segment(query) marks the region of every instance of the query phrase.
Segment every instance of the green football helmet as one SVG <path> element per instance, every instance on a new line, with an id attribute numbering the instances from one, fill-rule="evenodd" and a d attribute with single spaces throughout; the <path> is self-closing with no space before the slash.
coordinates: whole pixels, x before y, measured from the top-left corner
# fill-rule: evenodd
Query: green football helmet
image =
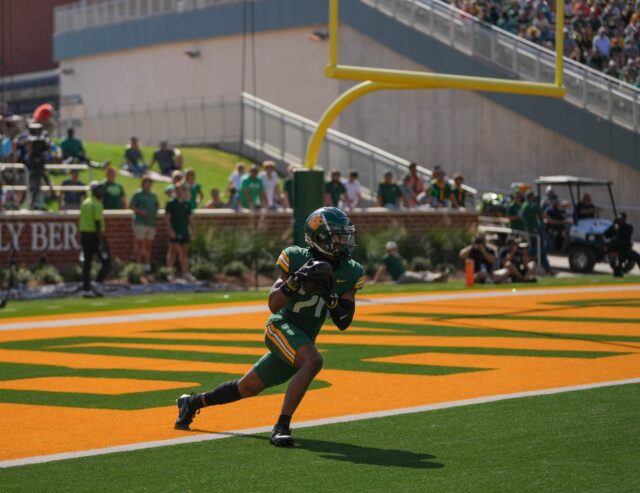
<path id="1" fill-rule="evenodd" d="M 305 223 L 305 240 L 308 245 L 327 257 L 343 260 L 350 259 L 356 246 L 355 228 L 351 223 L 349 217 L 340 209 L 333 207 L 323 207 L 310 214 Z"/>

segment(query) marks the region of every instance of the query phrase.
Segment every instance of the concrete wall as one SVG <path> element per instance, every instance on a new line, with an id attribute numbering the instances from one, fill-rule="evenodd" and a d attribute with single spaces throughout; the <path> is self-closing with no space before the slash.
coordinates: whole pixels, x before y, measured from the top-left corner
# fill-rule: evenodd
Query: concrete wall
<path id="1" fill-rule="evenodd" d="M 539 175 L 566 174 L 614 180 L 617 202 L 633 215 L 633 221 L 640 229 L 640 213 L 637 192 L 640 187 L 640 170 L 624 165 L 533 122 L 524 116 L 509 110 L 476 93 L 465 91 L 437 90 L 417 91 L 386 91 L 364 96 L 341 115 L 341 131 L 431 168 L 435 165 L 442 165 L 448 173 L 462 172 L 469 184 L 482 190 L 505 189 L 514 181 L 532 182 Z M 415 63 L 349 27 L 342 27 L 341 32 L 341 63 L 413 70 L 428 70 L 424 67 Z M 600 192 L 594 194 L 597 205 L 606 205 L 608 198 Z M 351 82 L 342 82 L 342 90 L 352 86 Z"/>
<path id="2" fill-rule="evenodd" d="M 163 105 L 168 101 L 193 100 L 205 98 L 214 100 L 224 96 L 237 97 L 242 88 L 242 60 L 243 38 L 240 34 L 194 41 L 164 44 L 63 60 L 61 69 L 73 69 L 73 75 L 63 76 L 61 83 L 61 96 L 82 95 L 87 115 L 94 115 L 100 111 L 109 114 L 116 108 L 126 110 L 132 106 Z M 256 33 L 255 46 L 256 71 L 254 75 L 252 63 L 251 42 L 247 40 L 245 90 L 278 105 L 312 119 L 317 119 L 332 100 L 338 95 L 339 82 L 325 78 L 322 72 L 327 58 L 328 43 L 307 40 L 310 27 Z M 199 50 L 200 57 L 191 59 L 183 54 L 187 50 Z"/>

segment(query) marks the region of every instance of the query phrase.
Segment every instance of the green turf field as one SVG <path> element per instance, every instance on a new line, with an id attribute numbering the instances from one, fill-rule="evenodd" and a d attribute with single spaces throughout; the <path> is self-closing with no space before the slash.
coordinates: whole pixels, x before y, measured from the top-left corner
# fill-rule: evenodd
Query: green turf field
<path id="1" fill-rule="evenodd" d="M 234 437 L 221 440 L 14 468 L 0 471 L 3 491 L 221 491 L 292 491 L 404 492 L 409 491 L 609 491 L 630 492 L 640 490 L 639 448 L 640 436 L 640 384 L 614 387 L 519 399 L 304 429 L 297 431 L 297 446 L 292 450 L 270 448 L 265 435 Z"/>
<path id="2" fill-rule="evenodd" d="M 0 310 L 0 318 L 21 317 L 33 315 L 54 315 L 89 311 L 94 312 L 101 312 L 114 310 L 169 306 L 208 304 L 227 302 L 257 301 L 265 300 L 265 290 L 253 291 L 218 292 L 204 293 L 182 293 L 110 297 L 101 299 L 90 299 L 76 298 L 30 301 L 11 301 L 5 310 Z M 621 279 L 614 279 L 610 276 L 595 274 L 564 278 L 541 277 L 537 284 L 476 285 L 472 290 L 499 289 L 527 289 L 539 287 L 574 286 L 637 283 L 639 278 L 631 275 Z M 463 280 L 454 280 L 444 284 L 419 284 L 399 285 L 387 283 L 366 286 L 360 295 L 387 293 L 401 293 L 443 291 L 456 291 L 466 289 Z"/>

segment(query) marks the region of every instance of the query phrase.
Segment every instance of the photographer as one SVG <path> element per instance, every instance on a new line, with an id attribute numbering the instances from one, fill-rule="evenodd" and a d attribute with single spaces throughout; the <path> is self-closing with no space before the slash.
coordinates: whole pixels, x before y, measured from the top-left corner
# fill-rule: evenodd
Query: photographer
<path id="1" fill-rule="evenodd" d="M 39 199 L 41 183 L 43 179 L 50 189 L 53 196 L 55 197 L 55 193 L 51 182 L 45 170 L 45 168 L 51 148 L 51 143 L 47 133 L 39 123 L 31 123 L 29 126 L 29 132 L 24 141 L 24 161 L 29 171 L 29 184 L 31 196 L 31 202 L 30 207 L 34 209 L 38 208 L 37 204 Z"/>
<path id="2" fill-rule="evenodd" d="M 509 278 L 509 274 L 504 268 L 494 273 L 494 265 L 496 260 L 495 251 L 486 244 L 486 239 L 484 233 L 478 233 L 471 244 L 461 250 L 458 256 L 465 261 L 468 258 L 472 259 L 474 263 L 475 283 L 500 283 Z"/>
<path id="3" fill-rule="evenodd" d="M 528 253 L 528 243 L 522 241 L 516 237 L 508 237 L 506 245 L 500 253 L 500 266 L 507 271 L 512 282 L 538 282 L 534 276 L 536 265 L 535 261 L 530 260 Z"/>
<path id="4" fill-rule="evenodd" d="M 628 261 L 634 262 L 640 267 L 640 255 L 633 250 L 632 235 L 633 237 L 633 227 L 626 222 L 627 217 L 626 213 L 620 213 L 609 228 L 604 232 L 604 236 L 608 241 L 607 249 L 609 253 L 610 264 L 614 272 L 614 277 L 623 277 L 623 264 Z"/>
<path id="5" fill-rule="evenodd" d="M 103 187 L 98 181 L 92 181 L 90 185 L 91 195 L 83 201 L 80 210 L 80 218 L 79 227 L 81 238 L 82 254 L 81 259 L 82 263 L 83 297 L 98 297 L 103 295 L 99 292 L 91 289 L 91 268 L 94 255 L 98 257 L 102 265 L 95 282 L 103 282 L 110 270 L 111 260 L 107 243 L 104 235 L 105 225 L 102 202 L 103 194 Z"/>

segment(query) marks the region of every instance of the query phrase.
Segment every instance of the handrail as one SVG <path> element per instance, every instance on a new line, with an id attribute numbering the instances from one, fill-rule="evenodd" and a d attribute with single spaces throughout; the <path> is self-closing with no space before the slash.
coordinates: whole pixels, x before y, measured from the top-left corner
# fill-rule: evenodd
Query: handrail
<path id="1" fill-rule="evenodd" d="M 440 0 L 359 0 L 364 3 L 408 26 L 435 38 L 459 51 L 483 60 L 519 78 L 547 82 L 552 81 L 555 54 L 550 50 L 499 28 L 485 23 L 461 10 Z M 567 89 L 566 101 L 635 132 L 640 132 L 640 89 L 623 81 L 614 78 L 564 56 L 564 78 Z"/>

